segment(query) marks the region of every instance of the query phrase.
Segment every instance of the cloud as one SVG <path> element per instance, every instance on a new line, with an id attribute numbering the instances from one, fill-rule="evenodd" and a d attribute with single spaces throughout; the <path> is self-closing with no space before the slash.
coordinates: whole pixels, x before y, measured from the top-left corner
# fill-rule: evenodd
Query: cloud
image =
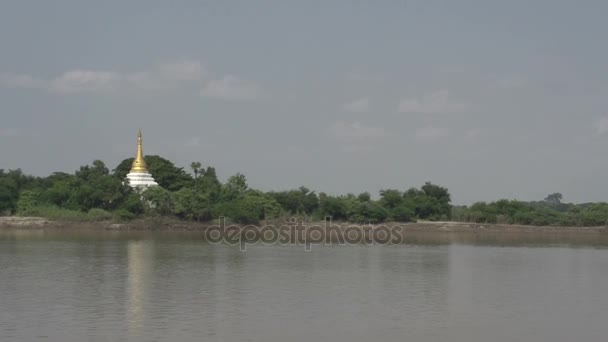
<path id="1" fill-rule="evenodd" d="M 20 88 L 37 88 L 46 90 L 54 93 L 67 95 L 81 93 L 106 93 L 118 91 L 137 90 L 163 90 L 174 89 L 185 83 L 194 82 L 202 82 L 207 75 L 207 70 L 199 61 L 187 60 L 179 60 L 160 65 L 147 71 L 124 72 L 88 69 L 77 69 L 69 70 L 56 77 L 48 79 L 36 78 L 29 75 L 15 75 L 9 74 L 0 76 L 0 84 L 7 87 Z"/>
<path id="2" fill-rule="evenodd" d="M 447 90 L 438 91 L 423 95 L 420 99 L 412 98 L 403 99 L 399 104 L 398 109 L 399 113 L 417 113 L 428 114 L 452 112 L 459 111 L 465 109 L 466 105 L 462 103 L 452 101 Z"/>
<path id="3" fill-rule="evenodd" d="M 82 69 L 69 70 L 55 77 L 49 78 L 38 78 L 28 75 L 0 74 L 0 85 L 5 87 L 31 89 L 42 89 L 55 94 L 66 95 L 89 93 L 109 94 L 114 93 L 123 93 L 127 91 L 139 91 L 154 92 L 175 90 L 188 85 L 201 89 L 201 96 L 228 101 L 249 101 L 263 99 L 266 94 L 263 88 L 253 81 L 245 80 L 233 75 L 218 76 L 214 79 L 210 79 L 208 70 L 200 61 L 192 60 L 178 60 L 161 64 L 149 70 L 129 72 L 122 72 L 106 70 Z"/>
<path id="4" fill-rule="evenodd" d="M 446 128 L 435 127 L 431 125 L 416 129 L 414 138 L 418 142 L 428 143 L 437 141 L 447 136 L 448 132 Z"/>
<path id="5" fill-rule="evenodd" d="M 170 63 L 163 64 L 159 68 L 159 72 L 162 77 L 166 79 L 170 79 L 180 81 L 193 81 L 197 80 L 202 79 L 207 76 L 208 72 L 206 68 L 202 65 L 200 61 L 186 60 L 180 60 Z"/>
<path id="6" fill-rule="evenodd" d="M 260 86 L 253 82 L 237 78 L 236 76 L 228 75 L 221 78 L 208 82 L 201 92 L 201 96 L 228 101 L 249 101 L 261 99 L 264 94 L 262 89 Z"/>
<path id="7" fill-rule="evenodd" d="M 596 121 L 593 126 L 594 126 L 597 135 L 602 135 L 608 132 L 608 118 L 604 117 Z"/>
<path id="8" fill-rule="evenodd" d="M 372 150 L 374 145 L 391 135 L 383 128 L 366 125 L 359 122 L 345 123 L 347 122 L 338 122 L 331 125 L 328 130 L 329 135 L 341 145 L 343 149 L 353 152 L 366 151 Z"/>
<path id="9" fill-rule="evenodd" d="M 342 107 L 343 110 L 356 113 L 365 112 L 369 111 L 370 107 L 370 102 L 369 98 L 365 97 L 364 97 L 345 104 Z"/>
<path id="10" fill-rule="evenodd" d="M 81 92 L 105 92 L 115 90 L 119 84 L 121 76 L 117 73 L 113 72 L 88 70 L 73 70 L 67 72 L 60 76 L 50 81 L 48 85 L 51 91 L 67 94 Z"/>

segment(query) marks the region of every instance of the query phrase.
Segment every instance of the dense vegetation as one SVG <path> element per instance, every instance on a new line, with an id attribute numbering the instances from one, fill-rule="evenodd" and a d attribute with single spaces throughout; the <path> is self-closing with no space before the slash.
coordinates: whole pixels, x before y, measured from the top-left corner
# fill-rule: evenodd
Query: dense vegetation
<path id="1" fill-rule="evenodd" d="M 473 204 L 469 207 L 452 207 L 452 216 L 454 220 L 470 222 L 533 225 L 589 226 L 602 226 L 608 224 L 608 203 L 587 203 L 581 204 L 561 203 L 562 195 L 557 192 L 546 197 L 543 201 L 533 202 L 525 202 L 505 199 L 488 203 L 482 202 Z"/>
<path id="2" fill-rule="evenodd" d="M 146 156 L 148 168 L 160 186 L 149 188 L 140 194 L 123 183 L 134 159 L 125 159 L 111 172 L 102 161 L 96 160 L 90 165 L 83 166 L 72 174 L 57 172 L 47 177 L 35 177 L 23 174 L 20 170 L 0 171 L 0 215 L 39 216 L 62 219 L 91 220 L 114 219 L 129 219 L 145 216 L 166 216 L 185 220 L 208 221 L 223 215 L 238 223 L 257 223 L 262 220 L 297 216 L 310 220 L 321 219 L 329 215 L 335 220 L 376 223 L 391 220 L 405 222 L 417 219 L 449 219 L 451 209 L 448 189 L 427 182 L 419 189 L 413 188 L 404 192 L 390 189 L 380 191 L 380 199 L 374 201 L 368 193 L 334 196 L 323 193 L 318 194 L 305 187 L 286 191 L 265 192 L 249 188 L 245 176 L 240 173 L 232 176 L 224 183 L 220 182 L 213 167 L 202 168 L 199 162 L 192 162 L 189 172 L 158 156 Z"/>
<path id="3" fill-rule="evenodd" d="M 134 159 L 125 159 L 111 172 L 102 161 L 97 160 L 71 173 L 56 172 L 46 177 L 35 177 L 26 175 L 19 170 L 0 171 L 0 215 L 40 216 L 57 219 L 90 220 L 126 220 L 141 217 L 172 217 L 183 220 L 209 221 L 223 215 L 235 222 L 247 224 L 277 218 L 297 216 L 307 220 L 317 220 L 329 216 L 335 220 L 359 223 L 379 223 L 387 221 L 408 222 L 418 220 L 451 220 L 482 223 L 585 226 L 605 225 L 608 221 L 608 203 L 573 204 L 563 203 L 561 194 L 555 193 L 538 202 L 526 202 L 511 200 L 503 200 L 487 203 L 482 202 L 467 206 L 452 206 L 450 194 L 446 188 L 428 182 L 420 187 L 402 191 L 395 189 L 381 190 L 377 201 L 368 193 L 336 196 L 315 192 L 305 187 L 291 190 L 266 192 L 249 188 L 245 176 L 240 173 L 232 176 L 224 183 L 220 182 L 213 167 L 202 168 L 199 162 L 192 162 L 188 171 L 159 156 L 146 156 L 148 168 L 160 186 L 149 188 L 140 194 L 123 183 Z"/>

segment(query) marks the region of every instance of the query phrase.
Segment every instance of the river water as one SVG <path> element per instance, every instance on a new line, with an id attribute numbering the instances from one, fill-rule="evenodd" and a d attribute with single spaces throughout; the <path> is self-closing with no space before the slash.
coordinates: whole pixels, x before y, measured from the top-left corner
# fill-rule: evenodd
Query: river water
<path id="1" fill-rule="evenodd" d="M 0 232 L 0 341 L 397 341 L 606 341 L 608 334 L 608 242 L 606 238 L 569 236 L 497 235 L 430 234 L 410 237 L 406 244 L 394 246 L 314 246 L 307 253 L 302 246 L 250 245 L 244 253 L 234 246 L 208 244 L 198 234 L 54 232 L 16 230 Z"/>

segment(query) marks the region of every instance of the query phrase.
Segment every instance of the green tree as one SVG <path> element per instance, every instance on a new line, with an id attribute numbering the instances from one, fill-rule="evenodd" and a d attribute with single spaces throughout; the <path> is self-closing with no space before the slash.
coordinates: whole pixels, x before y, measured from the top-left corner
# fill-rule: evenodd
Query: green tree
<path id="1" fill-rule="evenodd" d="M 153 212 L 159 215 L 167 216 L 173 214 L 175 209 L 174 200 L 170 192 L 162 187 L 155 186 L 146 188 L 142 194 L 142 198 L 144 203 L 147 207 L 149 211 Z"/>
<path id="2" fill-rule="evenodd" d="M 329 216 L 336 220 L 347 220 L 349 215 L 349 200 L 347 197 L 343 196 L 338 197 L 334 196 L 330 196 L 324 193 L 320 193 L 319 198 L 319 213 L 321 217 Z"/>
<path id="3" fill-rule="evenodd" d="M 319 208 L 319 199 L 315 192 L 310 191 L 307 187 L 302 186 L 296 190 L 283 191 L 279 192 L 271 192 L 267 194 L 275 199 L 280 205 L 285 212 L 292 214 L 312 214 Z"/>
<path id="4" fill-rule="evenodd" d="M 354 204 L 354 210 L 350 213 L 349 217 L 349 221 L 360 223 L 370 223 L 374 224 L 384 222 L 388 218 L 389 214 L 387 210 L 383 206 L 376 202 L 372 201 L 367 201 L 361 202 L 355 199 Z"/>
<path id="5" fill-rule="evenodd" d="M 19 193 L 17 184 L 12 178 L 4 176 L 6 177 L 0 177 L 0 215 L 13 213 L 15 210 Z"/>
<path id="6" fill-rule="evenodd" d="M 221 190 L 222 186 L 217 177 L 215 168 L 211 167 L 207 167 L 207 169 L 203 171 L 200 177 L 199 182 L 200 190 L 209 195 L 210 200 L 214 202 L 218 200 Z"/>
<path id="7" fill-rule="evenodd" d="M 563 197 L 561 193 L 551 193 L 553 194 L 549 194 L 544 200 L 546 202 L 558 204 L 561 203 Z"/>
<path id="8" fill-rule="evenodd" d="M 357 196 L 357 199 L 361 202 L 370 202 L 371 200 L 371 196 L 369 192 L 363 192 Z"/>
<path id="9" fill-rule="evenodd" d="M 199 162 L 192 162 L 190 165 L 191 168 L 194 174 L 194 178 L 195 188 L 196 190 L 198 187 L 198 180 L 199 172 L 204 170 L 201 170 L 201 163 Z"/>
<path id="10" fill-rule="evenodd" d="M 402 203 L 403 197 L 400 191 L 398 190 L 390 189 L 380 190 L 380 197 L 381 195 L 380 203 L 386 208 L 390 210 L 398 206 Z"/>
<path id="11" fill-rule="evenodd" d="M 242 196 L 248 188 L 247 181 L 246 183 L 246 178 L 242 173 L 237 173 L 229 178 L 222 188 L 222 201 L 229 201 L 234 200 Z"/>
<path id="12" fill-rule="evenodd" d="M 258 224 L 261 220 L 274 218 L 279 216 L 281 212 L 281 208 L 277 201 L 270 197 L 258 191 L 249 191 L 245 194 L 229 204 L 222 207 L 222 212 L 217 213 L 231 218 L 237 222 L 245 224 Z"/>
<path id="13" fill-rule="evenodd" d="M 174 211 L 176 216 L 185 219 L 195 219 L 198 221 L 205 221 L 211 219 L 212 212 L 207 195 L 195 192 L 192 189 L 184 188 L 172 194 L 175 207 Z"/>
<path id="14" fill-rule="evenodd" d="M 415 220 L 415 206 L 410 202 L 404 202 L 390 211 L 390 216 L 392 220 L 399 222 L 409 222 Z"/>
<path id="15" fill-rule="evenodd" d="M 39 193 L 33 190 L 25 190 L 20 193 L 16 206 L 17 212 L 22 215 L 27 215 L 33 211 L 37 207 L 38 203 Z"/>

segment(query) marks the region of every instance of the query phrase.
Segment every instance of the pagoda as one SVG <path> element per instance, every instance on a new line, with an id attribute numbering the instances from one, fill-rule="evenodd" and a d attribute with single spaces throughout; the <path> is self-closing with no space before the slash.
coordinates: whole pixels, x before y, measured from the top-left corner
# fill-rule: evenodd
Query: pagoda
<path id="1" fill-rule="evenodd" d="M 127 175 L 125 181 L 127 181 L 130 186 L 139 190 L 143 190 L 150 186 L 158 186 L 158 183 L 154 179 L 150 173 L 148 172 L 146 163 L 144 159 L 142 144 L 142 133 L 139 129 L 138 138 L 137 152 L 130 171 Z"/>

